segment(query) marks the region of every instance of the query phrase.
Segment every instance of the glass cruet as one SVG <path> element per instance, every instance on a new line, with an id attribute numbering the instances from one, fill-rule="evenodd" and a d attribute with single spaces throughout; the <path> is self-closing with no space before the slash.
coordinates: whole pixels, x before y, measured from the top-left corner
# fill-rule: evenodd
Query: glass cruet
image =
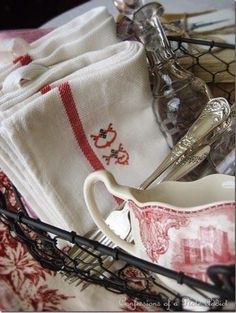
<path id="1" fill-rule="evenodd" d="M 211 97 L 210 91 L 204 82 L 185 69 L 179 64 L 162 27 L 158 16 L 160 8 L 159 3 L 148 3 L 135 12 L 133 18 L 134 27 L 137 39 L 144 44 L 152 75 L 153 80 L 152 82 L 154 99 L 153 102 L 153 110 L 158 123 L 167 140 L 169 146 L 173 147 L 182 136 L 186 133 L 188 129 L 200 114 L 204 106 Z"/>

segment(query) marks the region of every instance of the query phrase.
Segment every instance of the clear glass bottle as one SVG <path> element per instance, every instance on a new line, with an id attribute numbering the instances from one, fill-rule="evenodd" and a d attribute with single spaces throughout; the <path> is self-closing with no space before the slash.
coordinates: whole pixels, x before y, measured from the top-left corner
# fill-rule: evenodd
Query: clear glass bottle
<path id="1" fill-rule="evenodd" d="M 137 39 L 144 44 L 149 62 L 153 80 L 152 82 L 154 98 L 153 105 L 153 110 L 159 125 L 167 140 L 170 147 L 173 147 L 182 136 L 186 133 L 188 129 L 200 114 L 204 106 L 211 98 L 211 94 L 208 88 L 204 82 L 185 69 L 179 64 L 167 38 L 158 17 L 159 5 L 156 3 L 149 3 L 135 12 L 133 20 Z"/>

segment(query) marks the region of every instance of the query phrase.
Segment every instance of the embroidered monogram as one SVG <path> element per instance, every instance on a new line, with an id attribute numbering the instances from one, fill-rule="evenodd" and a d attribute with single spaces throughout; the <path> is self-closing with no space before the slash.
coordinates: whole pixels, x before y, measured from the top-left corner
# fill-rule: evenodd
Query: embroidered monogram
<path id="1" fill-rule="evenodd" d="M 110 122 L 107 128 L 102 128 L 96 133 L 98 134 L 90 135 L 90 136 L 93 140 L 95 147 L 100 149 L 106 149 L 107 152 L 101 157 L 106 160 L 105 161 L 107 165 L 113 164 L 124 165 L 128 165 L 129 157 L 129 155 L 127 151 L 126 151 L 121 143 L 119 144 L 118 148 L 112 148 L 115 146 L 117 147 L 116 143 L 117 135 L 117 131 L 113 128 L 113 124 L 111 123 Z M 108 151 L 106 148 L 107 148 L 113 145 Z"/>
<path id="2" fill-rule="evenodd" d="M 112 159 L 113 160 L 115 161 L 114 164 L 127 165 L 128 165 L 129 155 L 127 151 L 123 148 L 122 144 L 120 144 L 117 150 L 111 148 L 110 155 L 106 156 L 104 154 L 103 158 L 105 159 L 107 165 L 109 165 Z"/>
<path id="3" fill-rule="evenodd" d="M 115 140 L 117 136 L 117 132 L 113 129 L 112 123 L 110 123 L 107 128 L 108 129 L 100 129 L 100 130 L 97 135 L 92 135 L 89 137 L 93 138 L 94 142 L 94 145 L 98 148 L 103 148 L 110 147 L 111 145 Z"/>

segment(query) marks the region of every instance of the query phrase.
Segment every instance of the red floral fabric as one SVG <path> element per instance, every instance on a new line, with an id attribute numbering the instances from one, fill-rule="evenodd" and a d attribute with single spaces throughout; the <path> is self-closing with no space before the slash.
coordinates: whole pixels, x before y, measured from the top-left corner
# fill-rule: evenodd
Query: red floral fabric
<path id="1" fill-rule="evenodd" d="M 7 311 L 69 311 L 93 310 L 102 309 L 121 311 L 137 311 L 141 312 L 150 311 L 156 311 L 160 309 L 155 305 L 148 306 L 144 303 L 135 300 L 125 295 L 118 295 L 107 291 L 101 287 L 91 286 L 87 290 L 82 293 L 75 287 L 63 281 L 59 274 L 44 268 L 34 259 L 22 243 L 14 238 L 14 233 L 10 233 L 7 226 L 2 222 L 0 222 L 0 311 Z M 7 176 L 0 170 L 0 190 L 4 195 L 7 202 L 7 206 L 12 210 L 18 210 L 18 204 L 15 198 L 13 188 L 11 183 Z M 137 268 L 127 266 L 120 273 L 121 278 L 130 277 L 139 277 L 143 274 Z M 149 287 L 144 282 L 137 279 L 131 283 L 131 287 L 141 289 Z"/>
<path id="2" fill-rule="evenodd" d="M 8 228 L 4 223 L 0 223 L 0 310 L 5 311 L 17 310 L 28 311 L 59 311 L 63 310 L 63 301 L 67 300 L 71 297 L 62 293 L 57 289 L 48 288 L 47 281 L 50 277 L 56 276 L 55 272 L 50 271 L 41 267 L 39 263 L 33 259 L 23 244 L 15 239 L 13 234 L 9 233 Z M 0 191 L 5 195 L 8 206 L 13 210 L 17 210 L 18 207 L 17 202 L 14 196 L 13 188 L 9 180 L 4 173 L 0 170 Z"/>

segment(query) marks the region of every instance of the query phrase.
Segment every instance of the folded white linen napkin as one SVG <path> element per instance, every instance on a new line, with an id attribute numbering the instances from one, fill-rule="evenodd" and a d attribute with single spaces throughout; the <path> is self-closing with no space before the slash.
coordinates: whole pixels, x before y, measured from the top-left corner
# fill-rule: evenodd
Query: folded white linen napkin
<path id="1" fill-rule="evenodd" d="M 85 52 L 100 49 L 114 43 L 119 42 L 116 36 L 114 19 L 110 14 L 105 7 L 98 7 L 74 19 L 65 25 L 58 28 L 32 43 L 30 44 L 21 39 L 1 40 L 0 47 L 0 56 L 6 60 L 6 62 L 9 62 L 9 52 L 11 56 L 11 62 L 2 67 L 1 66 L 0 81 L 0 87 L 6 77 L 14 70 L 20 67 L 28 64 L 32 62 L 46 66 L 50 66 L 81 54 Z M 3 94 L 8 91 L 0 90 L 0 94 Z"/>
<path id="2" fill-rule="evenodd" d="M 51 224 L 83 234 L 90 230 L 93 224 L 85 205 L 82 192 L 84 179 L 92 171 L 105 168 L 113 173 L 120 183 L 137 186 L 149 175 L 165 156 L 168 150 L 167 144 L 156 123 L 151 107 L 152 97 L 149 84 L 149 79 L 145 53 L 142 45 L 137 42 L 123 42 L 99 51 L 81 56 L 81 65 L 76 65 L 74 71 L 67 72 L 63 66 L 68 67 L 68 62 L 61 63 L 53 74 L 56 79 L 36 93 L 29 92 L 29 97 L 23 97 L 23 101 L 11 106 L 11 113 L 2 118 L 0 130 L 0 166 L 6 173 L 26 199 L 39 218 Z M 116 205 L 117 201 L 106 193 L 103 186 L 99 186 L 99 201 L 103 212 L 110 210 Z M 37 87 L 41 86 L 43 77 L 47 77 L 47 71 L 38 77 L 41 82 Z M 34 80 L 26 87 L 30 89 L 34 84 Z M 61 77 L 58 72 L 67 74 Z"/>
<path id="3" fill-rule="evenodd" d="M 102 62 L 106 59 L 108 59 L 114 54 L 120 53 L 125 55 L 126 51 L 122 51 L 127 45 L 112 45 L 104 49 L 85 53 L 76 57 L 57 64 L 48 68 L 40 65 L 32 63 L 17 69 L 14 71 L 5 79 L 3 88 L 10 88 L 14 89 L 0 98 L 0 120 L 4 117 L 8 116 L 23 106 L 29 101 L 32 101 L 32 96 L 36 97 L 40 94 L 36 93 L 46 85 L 54 83 L 58 84 L 59 81 L 62 80 L 69 75 L 73 76 L 76 71 L 80 69 L 83 70 L 83 73 L 90 69 L 91 64 Z M 15 89 L 11 87 L 15 85 Z"/>

